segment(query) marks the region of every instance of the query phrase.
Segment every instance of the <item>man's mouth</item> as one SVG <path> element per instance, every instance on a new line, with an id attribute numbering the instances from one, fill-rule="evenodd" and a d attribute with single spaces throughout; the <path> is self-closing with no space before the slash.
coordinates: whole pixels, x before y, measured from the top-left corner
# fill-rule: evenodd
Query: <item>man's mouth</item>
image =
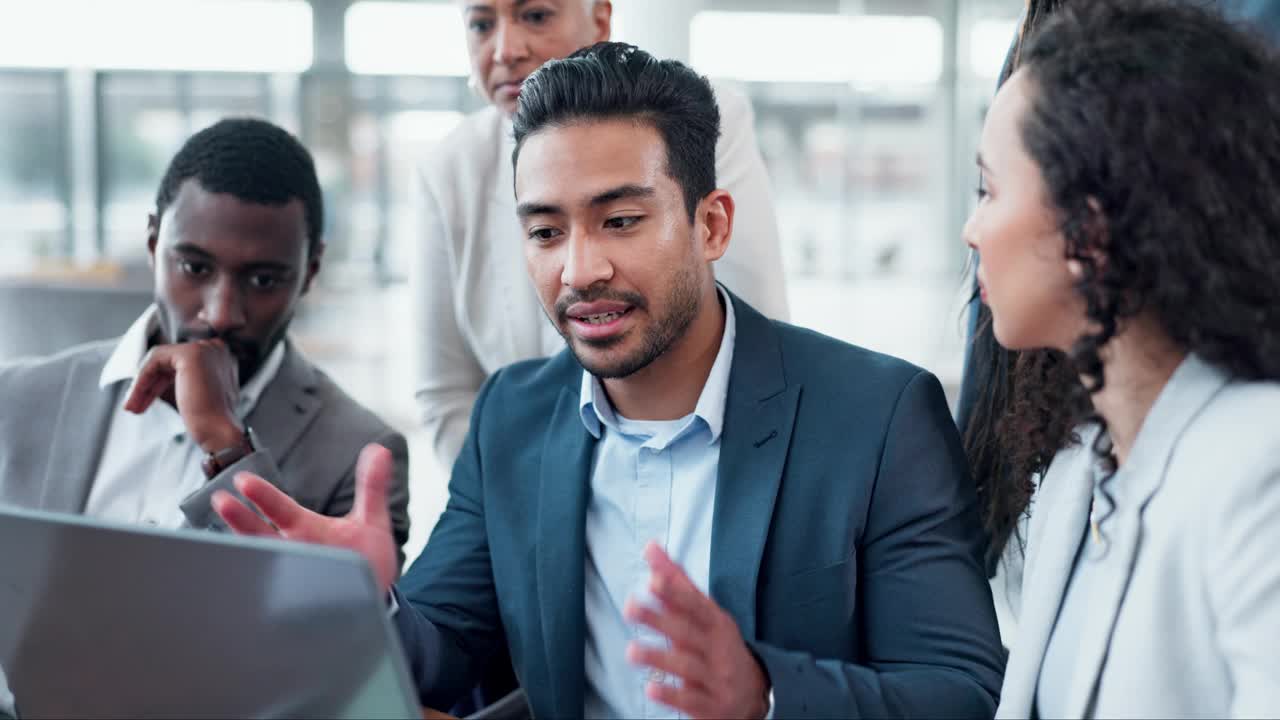
<path id="1" fill-rule="evenodd" d="M 599 342 L 612 340 L 621 336 L 629 324 L 627 319 L 632 313 L 636 306 L 631 304 L 615 301 L 576 302 L 564 312 L 567 323 L 575 336 L 582 340 Z"/>
<path id="2" fill-rule="evenodd" d="M 623 311 L 616 311 L 607 313 L 574 318 L 580 321 L 592 325 L 604 325 L 614 321 L 620 318 L 624 315 L 630 312 L 630 309 Z"/>

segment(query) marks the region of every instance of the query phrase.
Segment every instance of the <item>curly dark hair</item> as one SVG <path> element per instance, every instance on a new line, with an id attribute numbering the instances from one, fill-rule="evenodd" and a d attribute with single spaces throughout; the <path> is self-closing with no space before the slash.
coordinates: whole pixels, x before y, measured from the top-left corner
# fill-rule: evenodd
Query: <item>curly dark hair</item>
<path id="1" fill-rule="evenodd" d="M 1006 410 L 980 445 L 970 432 L 970 449 L 980 461 L 1005 473 L 1003 486 L 987 488 L 988 529 L 1009 529 L 1026 509 L 1032 475 L 1043 472 L 1058 450 L 1078 440 L 1072 429 L 1091 422 L 1102 426 L 1093 450 L 1114 464 L 1104 422 L 1094 411 L 1089 397 L 1106 385 L 1105 370 L 1098 353 L 1137 314 L 1151 317 L 1174 344 L 1241 380 L 1280 379 L 1280 183 L 1280 60 L 1264 40 L 1197 5 L 1157 0 L 1078 0 L 1060 8 L 1028 37 L 1016 56 L 1031 85 L 1030 105 L 1021 123 L 1021 141 L 1041 171 L 1066 244 L 1066 256 L 1081 263 L 1085 273 L 1077 286 L 1092 327 L 1068 353 L 1040 351 L 1004 355 L 1005 373 L 996 389 Z"/>
<path id="2" fill-rule="evenodd" d="M 245 117 L 223 119 L 191 136 L 172 159 L 162 180 L 156 196 L 157 216 L 161 216 L 176 197 L 183 183 L 194 178 L 208 192 L 229 194 L 243 201 L 266 205 L 283 205 L 296 198 L 302 203 L 307 227 L 310 254 L 314 255 L 322 243 L 324 215 L 322 193 L 311 154 L 292 134 L 266 120 Z"/>
<path id="3" fill-rule="evenodd" d="M 957 418 L 976 488 L 988 541 L 985 562 L 989 576 L 996 574 L 1003 551 L 1010 541 L 1022 541 L 1017 532 L 1018 522 L 1027 512 L 1035 487 L 1033 477 L 1045 469 L 1053 454 L 1044 457 L 1036 448 L 1063 447 L 1073 439 L 1071 419 L 1082 411 L 1076 406 L 1064 413 L 1040 412 L 1037 423 L 1020 423 L 1017 431 L 1029 438 L 1023 452 L 1005 446 L 1002 438 L 1014 431 L 1009 418 L 1027 417 L 1035 412 L 1025 388 L 1028 384 L 1061 383 L 1075 374 L 1062 354 L 1047 351 L 1024 353 L 1004 348 L 995 340 L 990 309 L 980 302 L 976 281 L 969 304 L 975 316 Z M 1067 0 L 1027 0 L 1022 22 L 1008 52 L 997 83 L 1003 85 L 1019 65 L 1021 51 L 1036 29 L 1063 7 Z"/>

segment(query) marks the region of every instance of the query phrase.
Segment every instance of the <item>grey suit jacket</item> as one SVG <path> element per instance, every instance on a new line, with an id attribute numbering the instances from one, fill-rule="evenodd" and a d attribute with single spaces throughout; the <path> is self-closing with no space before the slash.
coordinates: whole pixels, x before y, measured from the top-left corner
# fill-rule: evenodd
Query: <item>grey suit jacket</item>
<path id="1" fill-rule="evenodd" d="M 263 476 L 310 510 L 333 516 L 345 514 L 354 503 L 354 464 L 363 445 L 374 441 L 387 447 L 395 458 L 396 473 L 390 497 L 394 533 L 398 548 L 408 538 L 408 456 L 405 438 L 349 397 L 289 343 L 279 371 L 247 419 L 260 448 L 221 473 L 183 501 L 181 508 L 190 525 L 197 528 L 222 527 L 208 500 L 216 489 L 231 489 L 234 475 L 245 470 Z M 100 462 L 112 415 L 124 403 L 122 385 L 100 390 L 99 377 L 117 341 L 87 343 L 50 357 L 0 364 L 0 503 L 74 514 L 83 513 Z"/>
<path id="2" fill-rule="evenodd" d="M 1081 628 L 1073 671 L 1045 681 L 1066 684 L 1071 717 L 1280 717 L 1280 425 L 1280 383 L 1237 383 L 1193 355 L 1181 365 L 1152 407 L 1125 465 L 1114 480 L 1117 508 L 1103 526 L 1107 548 L 1088 597 L 1087 624 Z M 1092 494 L 1091 466 L 1093 429 L 1083 436 L 1082 446 L 1059 452 L 1040 485 L 1029 532 L 1018 630 L 1007 667 L 997 718 L 1026 718 L 1031 715 L 1045 653 L 1089 517 Z"/>

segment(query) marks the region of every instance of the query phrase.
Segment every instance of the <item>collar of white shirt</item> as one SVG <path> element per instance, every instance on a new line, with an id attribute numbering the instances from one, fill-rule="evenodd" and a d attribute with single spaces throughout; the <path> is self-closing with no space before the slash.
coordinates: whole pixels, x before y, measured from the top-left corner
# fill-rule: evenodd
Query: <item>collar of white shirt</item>
<path id="1" fill-rule="evenodd" d="M 721 344 L 709 375 L 695 407 L 693 417 L 703 419 L 710 432 L 709 444 L 716 442 L 721 435 L 736 336 L 736 320 L 732 300 L 722 286 L 716 285 L 725 310 L 725 323 Z M 605 426 L 617 432 L 617 416 L 599 380 L 584 369 L 580 394 L 580 416 L 585 427 L 598 441 Z"/>
<path id="2" fill-rule="evenodd" d="M 133 380 L 148 349 L 148 340 L 158 327 L 157 307 L 153 304 L 135 321 L 122 337 L 104 367 L 99 380 L 99 387 L 103 389 L 120 382 Z M 283 363 L 286 342 L 280 341 L 269 354 L 265 362 L 251 380 L 240 388 L 237 410 L 242 419 L 252 411 L 266 388 L 276 376 Z"/>

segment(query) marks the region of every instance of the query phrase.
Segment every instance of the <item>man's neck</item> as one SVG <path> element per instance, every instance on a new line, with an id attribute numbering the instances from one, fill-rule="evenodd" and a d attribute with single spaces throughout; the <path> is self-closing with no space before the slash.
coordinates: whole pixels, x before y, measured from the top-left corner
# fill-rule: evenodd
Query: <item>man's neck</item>
<path id="1" fill-rule="evenodd" d="M 1105 421 L 1117 460 L 1121 465 L 1127 460 L 1143 424 L 1161 392 L 1186 356 L 1186 352 L 1176 346 L 1151 322 L 1144 318 L 1134 318 L 1126 329 L 1106 346 L 1102 353 L 1105 383 L 1103 389 L 1093 396 L 1094 406 Z"/>
<path id="2" fill-rule="evenodd" d="M 634 420 L 672 420 L 687 416 L 694 411 L 718 354 L 725 330 L 726 314 L 717 288 L 712 286 L 709 298 L 704 297 L 700 310 L 683 336 L 675 341 L 667 352 L 642 369 L 624 378 L 604 379 L 602 384 L 615 411 L 622 416 Z"/>

